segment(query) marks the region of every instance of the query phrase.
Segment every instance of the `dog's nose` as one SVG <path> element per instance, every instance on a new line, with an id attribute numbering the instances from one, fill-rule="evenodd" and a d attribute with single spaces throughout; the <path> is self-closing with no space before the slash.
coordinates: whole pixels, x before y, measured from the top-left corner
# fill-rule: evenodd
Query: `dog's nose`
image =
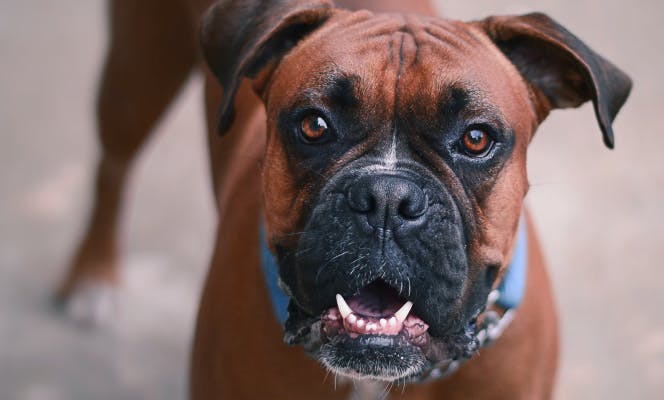
<path id="1" fill-rule="evenodd" d="M 428 200 L 424 191 L 414 182 L 402 177 L 387 175 L 371 175 L 359 179 L 351 186 L 347 193 L 348 202 L 351 209 L 360 214 L 366 215 L 367 220 L 371 227 L 388 230 L 393 230 L 398 228 L 416 224 L 420 221 L 427 210 Z"/>

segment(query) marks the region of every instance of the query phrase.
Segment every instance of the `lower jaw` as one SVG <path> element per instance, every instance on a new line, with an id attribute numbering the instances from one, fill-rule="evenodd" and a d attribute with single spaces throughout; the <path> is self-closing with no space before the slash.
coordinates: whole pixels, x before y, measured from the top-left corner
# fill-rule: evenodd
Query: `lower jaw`
<path id="1" fill-rule="evenodd" d="M 400 336 L 372 335 L 363 335 L 354 339 L 347 336 L 338 336 L 321 346 L 318 356 L 320 362 L 333 373 L 350 377 L 354 379 L 370 379 L 390 382 L 402 380 L 406 381 L 411 377 L 421 374 L 430 363 L 426 358 L 422 349 L 409 343 L 405 338 Z"/>
<path id="2" fill-rule="evenodd" d="M 475 335 L 475 323 L 469 322 L 462 332 L 442 338 L 435 338 L 426 334 L 426 340 L 422 343 L 413 342 L 402 335 L 362 335 L 353 339 L 345 333 L 330 337 L 323 335 L 315 351 L 308 352 L 331 372 L 337 375 L 349 377 L 356 380 L 372 380 L 403 383 L 416 382 L 438 368 L 445 368 L 454 362 L 471 358 L 477 349 L 477 339 Z"/>
<path id="3" fill-rule="evenodd" d="M 372 341 L 385 340 L 382 335 L 361 335 L 354 339 L 347 335 L 336 332 L 331 336 L 328 332 L 324 332 L 320 317 L 308 316 L 291 302 L 289 306 L 289 319 L 286 323 L 285 342 L 290 345 L 300 345 L 312 357 L 317 360 L 333 373 L 357 379 L 370 379 L 393 382 L 406 382 L 417 380 L 423 373 L 456 360 L 469 359 L 477 348 L 477 340 L 475 336 L 475 319 L 469 321 L 462 331 L 444 338 L 439 338 L 427 335 L 427 345 L 415 345 L 402 336 L 387 336 L 391 339 L 404 340 L 389 346 L 382 345 L 378 347 Z M 368 361 L 367 355 L 373 352 L 383 356 L 381 366 L 371 368 L 358 360 Z M 400 355 L 409 360 L 404 362 Z M 405 355 L 400 353 L 405 349 Z"/>

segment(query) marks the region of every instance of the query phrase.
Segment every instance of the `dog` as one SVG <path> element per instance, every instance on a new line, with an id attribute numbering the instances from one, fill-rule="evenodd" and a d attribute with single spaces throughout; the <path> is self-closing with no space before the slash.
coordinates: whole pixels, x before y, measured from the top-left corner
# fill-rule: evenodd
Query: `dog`
<path id="1" fill-rule="evenodd" d="M 526 150 L 537 128 L 552 110 L 592 102 L 605 145 L 613 147 L 612 123 L 631 90 L 630 78 L 544 14 L 490 17 L 469 23 L 439 18 L 427 2 L 298 0 L 194 1 L 112 1 L 112 38 L 99 98 L 99 116 L 102 151 L 91 223 L 58 295 L 68 301 L 88 282 L 117 282 L 117 217 L 130 164 L 158 118 L 192 69 L 204 69 L 212 178 L 219 216 L 217 238 L 199 309 L 191 366 L 190 395 L 191 399 L 287 399 L 386 398 L 396 386 L 394 397 L 413 399 L 546 399 L 552 396 L 557 360 L 557 317 L 545 263 L 523 201 L 529 186 L 526 171 Z M 203 14 L 199 37 L 196 21 Z"/>

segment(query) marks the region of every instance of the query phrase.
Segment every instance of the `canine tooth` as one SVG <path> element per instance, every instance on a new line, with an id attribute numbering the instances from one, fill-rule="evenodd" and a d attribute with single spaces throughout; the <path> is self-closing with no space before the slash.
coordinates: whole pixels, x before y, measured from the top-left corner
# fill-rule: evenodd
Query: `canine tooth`
<path id="1" fill-rule="evenodd" d="M 490 292 L 487 299 L 487 306 L 491 306 L 492 305 L 497 301 L 500 296 L 500 291 L 496 289 Z"/>
<path id="2" fill-rule="evenodd" d="M 379 322 L 382 327 L 385 327 L 387 324 L 387 320 L 383 318 L 381 318 Z"/>
<path id="3" fill-rule="evenodd" d="M 413 305 L 412 301 L 407 301 L 394 315 L 399 322 L 403 323 L 407 317 Z"/>
<path id="4" fill-rule="evenodd" d="M 347 319 L 349 323 L 353 324 L 354 323 L 357 321 L 357 317 L 353 314 L 350 314 Z"/>
<path id="5" fill-rule="evenodd" d="M 341 315 L 344 319 L 348 317 L 352 312 L 352 310 L 340 294 L 337 294 L 336 297 L 337 304 Z"/>

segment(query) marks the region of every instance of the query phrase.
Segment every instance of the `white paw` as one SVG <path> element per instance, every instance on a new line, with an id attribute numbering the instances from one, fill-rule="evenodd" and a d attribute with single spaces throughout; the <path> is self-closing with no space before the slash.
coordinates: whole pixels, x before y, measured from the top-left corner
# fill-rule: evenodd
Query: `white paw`
<path id="1" fill-rule="evenodd" d="M 74 321 L 82 325 L 93 327 L 99 327 L 106 326 L 111 323 L 114 318 L 117 311 L 117 295 L 115 286 L 106 282 L 85 281 L 78 284 L 74 290 L 62 304 L 65 314 Z"/>

